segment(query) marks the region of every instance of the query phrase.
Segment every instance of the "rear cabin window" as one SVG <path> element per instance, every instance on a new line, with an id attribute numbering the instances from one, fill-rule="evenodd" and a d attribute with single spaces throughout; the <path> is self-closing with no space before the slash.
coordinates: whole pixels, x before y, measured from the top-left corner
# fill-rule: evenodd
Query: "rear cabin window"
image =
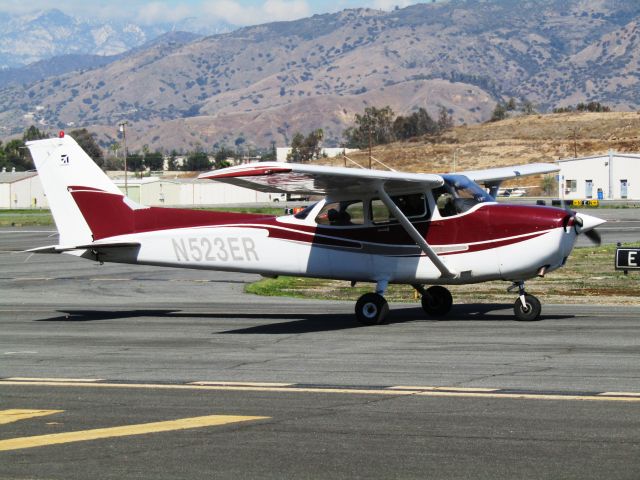
<path id="1" fill-rule="evenodd" d="M 364 225 L 364 217 L 363 202 L 359 200 L 355 201 L 347 201 L 327 203 L 316 217 L 316 223 L 320 225 L 339 226 L 343 226 Z"/>
<path id="2" fill-rule="evenodd" d="M 419 219 L 426 217 L 428 212 L 426 205 L 425 196 L 422 192 L 418 194 L 413 194 L 394 196 L 390 197 L 393 201 L 408 219 L 412 220 Z M 392 214 L 380 199 L 373 199 L 371 202 L 371 219 L 374 224 L 382 224 L 397 221 Z"/>

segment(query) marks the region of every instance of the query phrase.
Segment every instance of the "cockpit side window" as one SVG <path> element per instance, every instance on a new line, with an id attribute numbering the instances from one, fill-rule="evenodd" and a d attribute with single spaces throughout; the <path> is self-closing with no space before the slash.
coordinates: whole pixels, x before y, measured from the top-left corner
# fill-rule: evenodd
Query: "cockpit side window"
<path id="1" fill-rule="evenodd" d="M 433 190 L 433 193 L 440 216 L 447 217 L 463 213 L 480 203 L 495 201 L 483 189 L 466 177 L 462 175 L 445 175 L 443 177 L 445 182 L 443 186 Z"/>
<path id="2" fill-rule="evenodd" d="M 321 225 L 340 226 L 364 225 L 364 217 L 363 202 L 360 200 L 354 200 L 352 201 L 344 201 L 327 203 L 321 210 L 315 219 L 317 224 Z"/>
<path id="3" fill-rule="evenodd" d="M 415 194 L 411 194 L 392 196 L 391 198 L 408 219 L 413 220 L 420 219 L 426 217 L 428 212 L 424 193 L 419 193 Z M 371 219 L 374 224 L 379 224 L 393 222 L 397 221 L 388 209 L 380 199 L 373 199 L 370 205 Z"/>
<path id="4" fill-rule="evenodd" d="M 441 217 L 447 217 L 455 215 L 460 212 L 457 212 L 454 203 L 455 196 L 445 184 L 443 186 L 433 190 L 433 193 L 436 204 Z"/>

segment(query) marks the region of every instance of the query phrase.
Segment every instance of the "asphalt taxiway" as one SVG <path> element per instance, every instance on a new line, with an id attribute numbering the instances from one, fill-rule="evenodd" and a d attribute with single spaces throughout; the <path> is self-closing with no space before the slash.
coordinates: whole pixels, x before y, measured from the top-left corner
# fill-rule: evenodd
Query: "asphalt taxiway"
<path id="1" fill-rule="evenodd" d="M 590 305 L 576 306 L 544 305 L 542 321 L 530 323 L 513 322 L 511 305 L 458 306 L 445 321 L 427 321 L 416 305 L 393 306 L 388 326 L 360 327 L 354 322 L 352 303 L 254 297 L 243 293 L 244 285 L 256 276 L 121 265 L 102 265 L 65 256 L 15 254 L 15 250 L 56 242 L 36 228 L 0 232 L 0 380 L 0 478 L 441 478 L 638 478 L 640 474 L 640 308 Z"/>

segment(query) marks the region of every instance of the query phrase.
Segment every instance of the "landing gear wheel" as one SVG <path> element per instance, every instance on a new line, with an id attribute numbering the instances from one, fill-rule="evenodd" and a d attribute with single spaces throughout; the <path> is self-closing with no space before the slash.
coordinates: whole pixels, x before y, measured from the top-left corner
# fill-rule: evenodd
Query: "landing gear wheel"
<path id="1" fill-rule="evenodd" d="M 382 295 L 375 293 L 368 293 L 361 296 L 358 300 L 355 307 L 355 312 L 358 322 L 364 325 L 375 325 L 383 323 L 389 311 L 388 303 Z"/>
<path id="2" fill-rule="evenodd" d="M 525 294 L 525 303 L 524 307 L 520 298 L 516 299 L 514 306 L 514 310 L 515 316 L 518 321 L 533 321 L 538 320 L 541 312 L 541 303 L 536 297 L 531 295 Z"/>
<path id="3" fill-rule="evenodd" d="M 435 317 L 442 317 L 448 314 L 452 306 L 453 302 L 452 296 L 450 292 L 447 288 L 440 286 L 433 286 L 428 288 L 422 296 L 421 302 L 423 310 L 429 315 Z"/>

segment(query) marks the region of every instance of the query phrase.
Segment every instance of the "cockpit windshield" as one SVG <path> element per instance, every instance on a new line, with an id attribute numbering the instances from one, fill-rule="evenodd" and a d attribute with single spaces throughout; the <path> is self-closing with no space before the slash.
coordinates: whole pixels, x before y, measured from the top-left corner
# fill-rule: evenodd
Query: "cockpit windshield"
<path id="1" fill-rule="evenodd" d="M 495 201 L 488 193 L 479 186 L 464 175 L 442 175 L 445 182 L 443 186 L 433 190 L 434 197 L 441 216 L 445 217 L 463 213 L 480 203 Z"/>

